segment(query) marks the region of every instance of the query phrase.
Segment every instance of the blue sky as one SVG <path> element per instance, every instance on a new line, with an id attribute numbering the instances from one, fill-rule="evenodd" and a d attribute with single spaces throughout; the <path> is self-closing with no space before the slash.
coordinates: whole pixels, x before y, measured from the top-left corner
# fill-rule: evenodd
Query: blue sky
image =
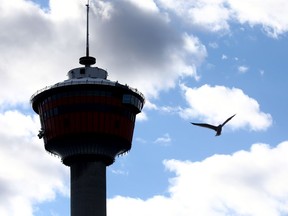
<path id="1" fill-rule="evenodd" d="M 138 115 L 134 133 L 132 150 L 127 155 L 117 158 L 115 163 L 107 168 L 108 216 L 125 215 L 151 215 L 186 216 L 190 215 L 213 216 L 223 215 L 276 216 L 288 215 L 288 140 L 286 131 L 288 103 L 284 95 L 288 91 L 287 62 L 288 3 L 284 0 L 251 0 L 247 1 L 227 0 L 145 0 L 123 0 L 109 1 L 91 0 L 90 29 L 90 54 L 98 59 L 96 65 L 108 71 L 110 80 L 123 83 L 140 90 L 146 96 L 146 103 L 142 113 Z M 37 134 L 40 127 L 38 116 L 31 110 L 30 97 L 38 90 L 66 79 L 66 74 L 71 68 L 79 67 L 78 60 L 85 52 L 85 0 L 36 0 L 32 1 L 16 0 L 0 0 L 0 91 L 0 216 L 48 216 L 69 215 L 69 169 L 62 164 L 59 158 L 51 156 L 44 150 L 43 141 L 38 139 Z M 215 137 L 214 131 L 194 126 L 189 122 L 205 122 L 218 125 L 236 112 L 235 117 L 224 127 L 221 136 Z"/>

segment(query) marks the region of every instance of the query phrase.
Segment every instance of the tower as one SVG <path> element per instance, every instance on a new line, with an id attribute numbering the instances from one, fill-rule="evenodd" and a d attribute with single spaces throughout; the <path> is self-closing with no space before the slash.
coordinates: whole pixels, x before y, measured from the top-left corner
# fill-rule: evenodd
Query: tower
<path id="1" fill-rule="evenodd" d="M 63 163 L 70 167 L 71 177 L 71 216 L 106 216 L 106 167 L 112 164 L 116 156 L 120 155 L 130 150 L 134 129 L 136 114 L 141 112 L 144 102 L 144 96 L 135 89 L 129 87 L 129 86 L 108 80 L 106 71 L 97 67 L 91 67 L 97 62 L 94 57 L 89 56 L 89 1 L 87 5 L 87 21 L 86 56 L 80 58 L 79 63 L 84 66 L 72 69 L 68 73 L 68 79 L 64 81 L 43 89 L 35 93 L 31 98 L 32 108 L 40 117 L 41 127 L 38 136 L 44 139 L 44 146 L 47 151 L 60 157 Z"/>

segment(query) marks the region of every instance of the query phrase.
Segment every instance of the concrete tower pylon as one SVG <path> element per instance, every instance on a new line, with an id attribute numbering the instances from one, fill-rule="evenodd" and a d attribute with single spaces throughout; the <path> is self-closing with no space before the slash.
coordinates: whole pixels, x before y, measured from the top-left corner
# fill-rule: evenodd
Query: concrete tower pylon
<path id="1" fill-rule="evenodd" d="M 38 136 L 44 140 L 44 146 L 47 151 L 60 157 L 63 163 L 70 167 L 71 177 L 71 216 L 106 216 L 106 167 L 112 164 L 117 156 L 129 151 L 131 148 L 136 116 L 142 110 L 145 100 L 144 96 L 137 90 L 125 85 L 107 79 L 108 72 L 100 68 L 90 66 L 95 64 L 96 58 L 89 56 L 89 27 L 88 23 L 89 17 L 89 1 L 87 5 L 87 37 L 86 56 L 80 58 L 79 62 L 84 67 L 74 68 L 68 72 L 68 79 L 38 91 L 31 98 L 32 108 L 40 116 L 41 127 Z"/>

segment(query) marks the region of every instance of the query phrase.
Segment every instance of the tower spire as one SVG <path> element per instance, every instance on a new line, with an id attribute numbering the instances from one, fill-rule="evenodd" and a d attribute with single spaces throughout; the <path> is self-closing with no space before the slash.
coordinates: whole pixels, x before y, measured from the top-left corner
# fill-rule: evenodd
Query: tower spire
<path id="1" fill-rule="evenodd" d="M 89 56 L 89 0 L 87 0 L 86 9 L 87 7 L 87 12 L 86 29 L 86 56 L 80 58 L 79 61 L 80 64 L 85 65 L 85 67 L 89 67 L 94 64 L 96 63 L 96 59 L 93 57 Z"/>
<path id="2" fill-rule="evenodd" d="M 86 30 L 86 56 L 89 56 L 89 0 L 88 0 L 86 5 L 87 9 L 87 15 Z"/>

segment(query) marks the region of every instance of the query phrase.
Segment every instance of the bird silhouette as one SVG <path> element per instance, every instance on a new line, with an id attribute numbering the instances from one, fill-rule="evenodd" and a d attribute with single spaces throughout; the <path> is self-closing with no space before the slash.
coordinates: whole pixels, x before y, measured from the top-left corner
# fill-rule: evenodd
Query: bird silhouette
<path id="1" fill-rule="evenodd" d="M 220 136 L 222 131 L 223 126 L 235 116 L 237 114 L 234 114 L 221 124 L 217 126 L 212 125 L 205 123 L 195 123 L 191 122 L 191 124 L 198 126 L 209 128 L 216 131 L 216 135 L 214 136 Z"/>

